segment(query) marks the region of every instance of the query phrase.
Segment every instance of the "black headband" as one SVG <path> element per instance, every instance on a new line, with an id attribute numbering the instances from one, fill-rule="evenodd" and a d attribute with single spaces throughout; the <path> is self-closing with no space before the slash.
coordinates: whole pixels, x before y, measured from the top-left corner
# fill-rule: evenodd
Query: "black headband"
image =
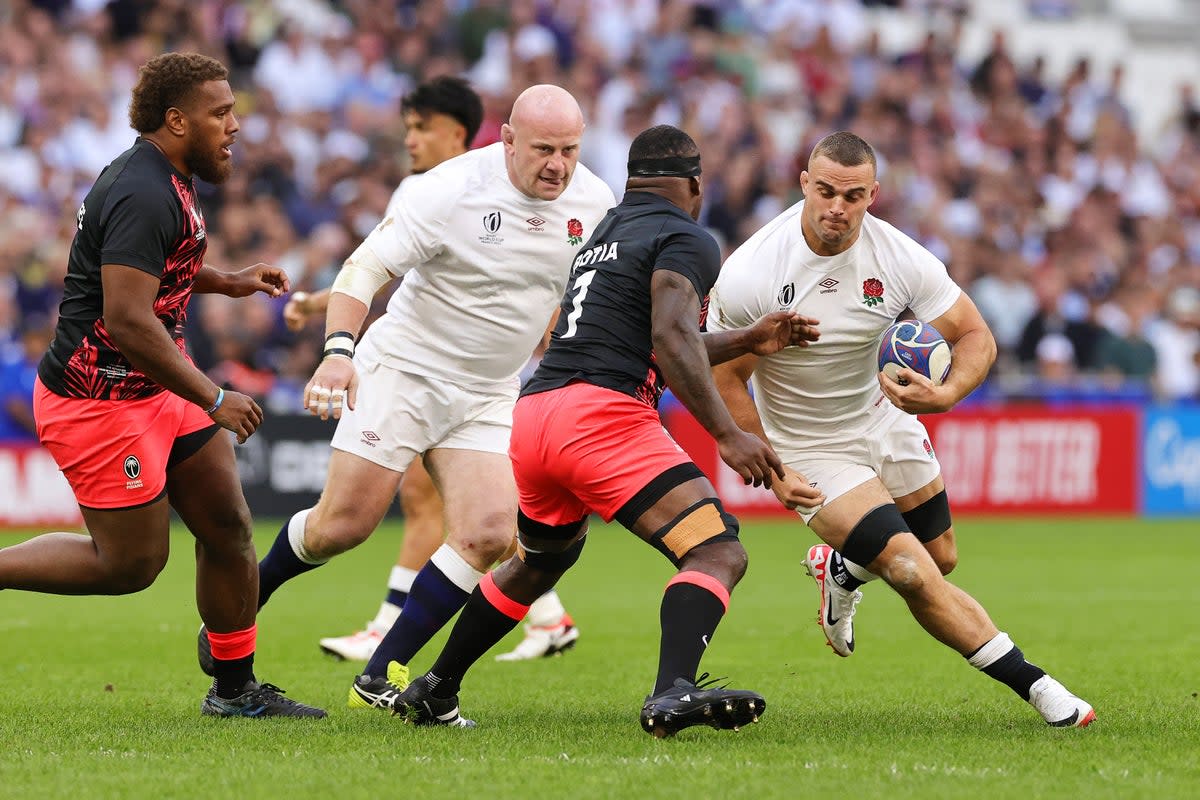
<path id="1" fill-rule="evenodd" d="M 676 177 L 681 178 L 695 177 L 701 175 L 700 156 L 673 156 L 656 158 L 634 159 L 628 161 L 628 177 L 633 178 Z"/>

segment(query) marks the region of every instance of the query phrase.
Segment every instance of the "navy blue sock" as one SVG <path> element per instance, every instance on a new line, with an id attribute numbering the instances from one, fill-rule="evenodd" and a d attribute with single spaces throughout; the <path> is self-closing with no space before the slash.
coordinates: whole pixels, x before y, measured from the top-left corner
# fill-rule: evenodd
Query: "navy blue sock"
<path id="1" fill-rule="evenodd" d="M 384 601 L 390 604 L 398 607 L 403 608 L 410 593 L 403 591 L 390 588 Z"/>
<path id="2" fill-rule="evenodd" d="M 458 587 L 431 560 L 419 571 L 399 617 L 380 643 L 363 673 L 374 677 L 386 675 L 388 662 L 394 661 L 407 665 L 412 658 L 466 603 L 469 593 Z"/>
<path id="3" fill-rule="evenodd" d="M 276 589 L 292 578 L 322 565 L 312 564 L 299 560 L 293 549 L 289 537 L 290 518 L 284 524 L 267 554 L 259 563 L 259 591 L 258 606 L 261 610 Z"/>

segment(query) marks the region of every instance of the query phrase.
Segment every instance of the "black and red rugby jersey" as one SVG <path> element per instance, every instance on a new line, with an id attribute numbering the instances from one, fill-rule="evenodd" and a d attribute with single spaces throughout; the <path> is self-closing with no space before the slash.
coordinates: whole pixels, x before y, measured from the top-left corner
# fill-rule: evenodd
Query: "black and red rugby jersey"
<path id="1" fill-rule="evenodd" d="M 118 264 L 145 271 L 161 279 L 153 310 L 180 350 L 184 352 L 183 325 L 194 279 L 202 266 L 207 243 L 205 225 L 192 180 L 178 172 L 155 145 L 141 137 L 104 169 L 80 206 L 55 336 L 39 365 L 38 375 L 47 389 L 62 396 L 110 400 L 145 398 L 165 390 L 133 367 L 113 343 L 103 320 L 102 264 Z"/>
<path id="2" fill-rule="evenodd" d="M 619 205 L 611 209 L 576 256 L 550 346 L 521 394 L 527 395 L 548 391 L 578 380 L 620 392 L 655 406 L 665 386 L 653 353 L 651 311 L 651 277 L 655 270 L 665 269 L 679 273 L 690 280 L 701 301 L 705 300 L 720 271 L 720 248 L 716 241 L 682 209 L 665 199 L 649 192 L 629 191 Z"/>

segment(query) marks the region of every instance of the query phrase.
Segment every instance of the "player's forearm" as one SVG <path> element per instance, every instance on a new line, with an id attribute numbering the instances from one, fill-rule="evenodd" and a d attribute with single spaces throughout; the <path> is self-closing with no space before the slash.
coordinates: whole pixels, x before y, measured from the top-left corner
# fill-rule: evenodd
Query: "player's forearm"
<path id="1" fill-rule="evenodd" d="M 357 339 L 369 310 L 363 302 L 347 294 L 335 290 L 328 294 L 326 314 L 326 335 L 341 331 L 346 331 L 350 333 Z"/>
<path id="2" fill-rule="evenodd" d="M 710 365 L 715 366 L 744 355 L 750 352 L 753 344 L 746 328 L 728 331 L 712 332 L 706 332 L 702 334 L 702 339 L 707 352 Z"/>
<path id="3" fill-rule="evenodd" d="M 192 289 L 193 293 L 208 294 L 226 294 L 229 281 L 227 273 L 209 265 L 203 265 L 195 276 Z"/>
<path id="4" fill-rule="evenodd" d="M 664 332 L 655 331 L 653 340 L 655 355 L 667 385 L 686 408 L 714 438 L 721 439 L 736 432 L 737 426 L 713 384 L 703 341 L 698 330 L 687 329 L 682 326 L 673 326 Z"/>
<path id="5" fill-rule="evenodd" d="M 987 328 L 967 331 L 954 343 L 952 367 L 943 386 L 951 390 L 956 404 L 968 395 L 983 382 L 996 358 L 997 350 L 995 340 Z"/>
<path id="6" fill-rule="evenodd" d="M 716 368 L 714 372 L 714 382 L 720 396 L 736 425 L 743 430 L 758 436 L 764 441 L 768 441 L 756 406 L 748 390 L 746 380 L 742 379 L 734 370 L 726 368 Z"/>
<path id="7" fill-rule="evenodd" d="M 177 395 L 204 408 L 211 406 L 219 393 L 217 385 L 192 364 L 182 353 L 157 317 L 150 315 L 129 319 L 106 319 L 105 323 L 114 343 L 130 364 L 154 382 Z"/>

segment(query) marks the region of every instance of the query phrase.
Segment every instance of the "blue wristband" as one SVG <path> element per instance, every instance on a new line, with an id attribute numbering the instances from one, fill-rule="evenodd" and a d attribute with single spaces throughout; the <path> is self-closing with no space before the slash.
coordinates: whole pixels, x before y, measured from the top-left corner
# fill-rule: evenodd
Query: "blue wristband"
<path id="1" fill-rule="evenodd" d="M 206 415 L 211 417 L 222 405 L 224 398 L 224 392 L 223 388 L 219 387 L 218 394 L 213 404 L 205 410 Z"/>

